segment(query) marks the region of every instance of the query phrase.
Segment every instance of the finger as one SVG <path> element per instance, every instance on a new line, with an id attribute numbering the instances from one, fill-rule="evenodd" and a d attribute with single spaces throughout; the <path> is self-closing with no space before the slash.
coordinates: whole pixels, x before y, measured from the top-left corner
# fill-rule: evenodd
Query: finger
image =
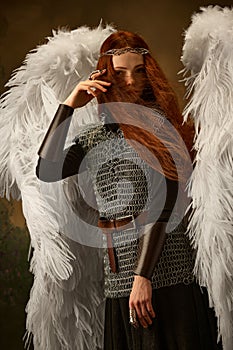
<path id="1" fill-rule="evenodd" d="M 93 80 L 102 75 L 105 74 L 106 70 L 107 69 L 103 69 L 103 70 L 98 71 L 100 72 L 96 72 L 92 74 L 91 75 L 91 80 Z"/>
<path id="2" fill-rule="evenodd" d="M 96 88 L 96 87 L 91 86 L 87 86 L 84 88 L 82 89 L 84 90 L 88 93 L 87 94 L 94 96 L 92 97 L 96 97 L 98 96 L 100 92 L 105 92 L 108 90 L 104 91 L 101 91 Z"/>
<path id="3" fill-rule="evenodd" d="M 96 82 L 102 85 L 108 86 L 111 85 L 111 82 L 109 82 L 101 80 L 95 79 L 97 80 L 89 81 L 89 80 L 86 82 L 96 83 Z"/>
<path id="4" fill-rule="evenodd" d="M 143 326 L 141 327 L 147 328 L 148 326 L 148 325 L 142 314 L 141 307 L 140 303 L 139 303 L 133 307 L 135 308 L 137 315 L 137 319 L 138 317 L 139 323 Z"/>
<path id="5" fill-rule="evenodd" d="M 107 91 L 105 87 L 104 86 L 108 87 L 112 84 L 111 83 L 102 81 L 97 81 L 99 80 L 94 81 L 86 80 L 87 81 L 80 82 L 77 86 L 76 88 L 77 92 L 81 90 L 86 90 L 90 87 L 97 88 L 103 91 L 105 89 Z"/>
<path id="6" fill-rule="evenodd" d="M 103 92 L 106 92 L 108 90 L 106 88 L 99 83 L 95 81 L 91 84 L 92 87 L 99 90 Z"/>
<path id="7" fill-rule="evenodd" d="M 107 87 L 110 87 L 111 83 L 109 82 L 107 82 L 99 80 L 96 80 L 92 81 L 87 81 L 87 83 L 85 84 L 89 85 L 99 88 L 101 91 L 101 87 L 103 89 L 109 88 Z"/>
<path id="8" fill-rule="evenodd" d="M 93 89 L 97 89 L 103 92 L 105 92 L 108 90 L 103 86 L 101 86 L 103 85 L 97 81 L 89 81 L 84 85 L 87 87 L 91 87 Z M 110 85 L 108 84 L 102 84 L 104 85 Z"/>
<path id="9" fill-rule="evenodd" d="M 86 91 L 88 95 L 93 95 L 91 96 L 96 97 L 96 93 L 91 87 L 87 87 Z"/>
<path id="10" fill-rule="evenodd" d="M 149 301 L 146 303 L 146 307 L 148 312 L 152 318 L 155 318 L 156 315 L 152 305 L 151 301 Z"/>
<path id="11" fill-rule="evenodd" d="M 138 328 L 139 324 L 137 318 L 137 316 L 135 308 L 133 308 L 131 309 L 130 307 L 129 312 L 129 319 L 130 323 L 134 328 Z"/>
<path id="12" fill-rule="evenodd" d="M 142 316 L 147 324 L 147 326 L 152 324 L 152 318 L 149 313 L 146 307 L 146 304 L 142 304 L 141 307 Z"/>
<path id="13" fill-rule="evenodd" d="M 106 73 L 107 69 L 105 68 L 101 70 L 100 70 L 99 74 L 102 75 Z"/>

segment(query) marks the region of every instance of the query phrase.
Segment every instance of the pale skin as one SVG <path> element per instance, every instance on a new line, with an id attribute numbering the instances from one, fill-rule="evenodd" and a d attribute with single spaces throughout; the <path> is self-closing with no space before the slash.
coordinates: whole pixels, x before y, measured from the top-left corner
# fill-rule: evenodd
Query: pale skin
<path id="1" fill-rule="evenodd" d="M 156 316 L 152 304 L 152 288 L 150 280 L 141 276 L 137 275 L 134 279 L 133 285 L 129 300 L 129 308 L 136 310 L 138 320 L 143 327 L 146 328 L 152 323 L 152 319 Z M 144 85 L 142 77 L 144 73 L 144 63 L 142 55 L 129 52 L 118 56 L 112 56 L 113 67 L 117 74 L 124 79 L 126 86 L 132 89 L 135 93 L 140 95 L 143 89 Z M 101 76 L 106 73 L 106 68 L 100 72 L 93 74 L 90 80 L 81 81 L 63 103 L 73 108 L 79 108 L 84 106 L 94 98 L 95 98 L 100 94 L 106 92 L 111 83 L 107 82 L 101 80 Z"/>

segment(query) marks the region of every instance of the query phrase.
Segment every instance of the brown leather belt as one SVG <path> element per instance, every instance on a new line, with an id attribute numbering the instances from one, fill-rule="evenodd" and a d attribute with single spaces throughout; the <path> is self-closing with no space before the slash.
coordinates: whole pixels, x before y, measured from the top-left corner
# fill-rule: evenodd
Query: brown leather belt
<path id="1" fill-rule="evenodd" d="M 136 229 L 139 225 L 141 225 L 145 224 L 145 218 L 146 212 L 144 212 L 139 215 L 137 214 L 126 217 L 119 219 L 109 219 L 102 217 L 99 218 L 98 223 L 98 227 L 102 229 L 103 233 L 106 235 L 107 239 L 107 245 L 109 260 L 110 268 L 113 273 L 117 273 L 118 271 L 118 266 L 116 253 L 115 249 L 113 245 L 112 234 L 113 233 L 117 231 L 128 230 L 134 228 Z"/>

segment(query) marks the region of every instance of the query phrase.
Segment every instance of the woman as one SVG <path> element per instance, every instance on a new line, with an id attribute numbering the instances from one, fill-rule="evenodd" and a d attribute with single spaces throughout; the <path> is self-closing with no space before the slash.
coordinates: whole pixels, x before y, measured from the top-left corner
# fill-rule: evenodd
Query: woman
<path id="1" fill-rule="evenodd" d="M 140 36 L 129 32 L 119 31 L 110 35 L 102 45 L 96 72 L 92 73 L 89 80 L 80 82 L 59 108 L 39 151 L 40 156 L 37 168 L 37 176 L 42 180 L 47 182 L 60 180 L 78 173 L 85 157 L 87 169 L 91 174 L 99 215 L 98 225 L 103 231 L 107 246 L 104 256 L 105 285 L 104 289 L 106 300 L 104 349 L 187 349 L 217 349 L 216 329 L 214 316 L 208 308 L 207 301 L 193 277 L 193 254 L 185 233 L 184 220 L 169 232 L 167 226 L 176 203 L 180 182 L 183 189 L 187 175 L 184 164 L 188 164 L 187 153 L 177 138 L 177 130 L 181 133 L 185 142 L 189 135 L 181 129 L 181 117 L 175 96 L 159 66 L 150 54 L 148 46 Z M 75 108 L 82 108 L 94 98 L 98 98 L 99 112 L 106 119 L 100 124 L 89 127 L 77 136 L 75 144 L 65 151 L 64 146 L 71 116 Z M 110 140 L 114 147 L 112 155 L 109 159 L 105 157 L 110 148 L 105 145 Z M 123 181 L 122 187 L 118 186 L 119 179 Z M 130 155 L 130 160 L 125 158 L 125 154 Z M 142 110 L 136 106 L 145 106 Z M 59 128 L 59 140 L 56 132 Z M 172 127 L 167 127 L 167 120 Z M 163 204 L 162 210 L 157 209 Z M 98 152 L 93 151 L 98 146 Z M 129 105 L 134 107 L 128 110 Z M 105 160 L 100 163 L 100 158 Z"/>

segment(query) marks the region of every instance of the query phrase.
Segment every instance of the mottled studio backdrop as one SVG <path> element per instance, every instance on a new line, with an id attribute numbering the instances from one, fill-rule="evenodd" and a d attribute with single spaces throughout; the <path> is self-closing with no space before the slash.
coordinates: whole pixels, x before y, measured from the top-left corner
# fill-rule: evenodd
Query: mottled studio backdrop
<path id="1" fill-rule="evenodd" d="M 51 30 L 60 27 L 66 27 L 73 29 L 83 25 L 92 26 L 97 26 L 101 20 L 105 23 L 113 24 L 118 28 L 137 32 L 143 36 L 149 44 L 155 57 L 162 67 L 178 95 L 181 107 L 184 105 L 183 95 L 184 91 L 182 84 L 177 81 L 182 78 L 176 74 L 181 70 L 180 58 L 184 31 L 190 23 L 191 15 L 202 6 L 212 5 L 231 6 L 233 1 L 223 1 L 215 2 L 192 0 L 144 0 L 140 1 L 136 0 L 68 0 L 64 1 L 40 0 L 2 0 L 0 7 L 0 93 L 4 92 L 4 86 L 10 76 L 12 71 L 20 65 L 28 51 L 45 42 L 47 37 L 51 35 Z M 25 312 L 24 311 L 33 277 L 28 271 L 27 259 L 30 241 L 21 209 L 21 203 L 0 200 L 0 350 L 19 350 L 23 349 L 22 337 L 24 333 Z"/>

